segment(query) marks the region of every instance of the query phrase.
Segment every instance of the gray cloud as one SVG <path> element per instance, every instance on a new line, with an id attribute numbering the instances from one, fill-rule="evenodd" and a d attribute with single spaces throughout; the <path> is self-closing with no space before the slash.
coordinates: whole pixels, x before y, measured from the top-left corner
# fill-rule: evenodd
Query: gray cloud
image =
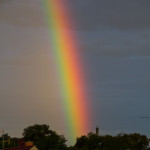
<path id="1" fill-rule="evenodd" d="M 25 0 L 27 1 L 21 0 L 12 0 L 14 1 L 6 0 L 1 0 L 0 3 L 0 23 L 3 23 L 22 27 L 27 26 L 37 27 L 41 27 L 45 26 L 45 21 L 43 15 L 44 17 L 44 12 L 42 12 L 42 6 L 41 6 L 39 1 L 37 0 Z"/>
<path id="2" fill-rule="evenodd" d="M 145 124 L 140 122 L 136 117 L 140 114 L 149 114 L 150 82 L 149 83 L 150 71 L 149 67 L 150 65 L 150 12 L 150 1 L 134 0 L 64 0 L 68 5 L 71 18 L 74 22 L 70 28 L 72 29 L 71 34 L 76 35 L 82 56 L 81 56 L 86 73 L 84 74 L 87 79 L 86 85 L 90 88 L 88 92 L 91 97 L 90 101 L 93 106 L 92 110 L 95 118 L 93 116 L 93 129 L 97 125 L 101 125 L 101 129 L 110 134 L 116 131 L 140 131 L 147 134 L 149 127 L 145 130 Z M 62 124 L 64 120 L 62 110 L 62 105 L 58 91 L 58 84 L 54 70 L 54 65 L 55 58 L 51 52 L 48 31 L 45 24 L 42 7 L 39 0 L 0 0 L 0 84 L 0 97 L 1 101 L 0 110 L 1 110 L 0 117 L 1 121 L 0 126 L 6 128 L 13 135 L 21 133 L 23 128 L 34 123 L 47 123 L 55 128 L 64 132 L 65 128 Z M 133 125 L 129 125 L 126 120 L 132 124 Z"/>
<path id="3" fill-rule="evenodd" d="M 150 45 L 149 41 L 150 37 L 150 31 L 148 30 L 143 29 L 136 31 L 138 30 L 123 31 L 125 30 L 112 30 L 114 29 L 108 30 L 102 27 L 102 29 L 98 31 L 94 31 L 80 32 L 80 40 L 81 50 L 84 54 L 85 55 L 94 55 L 109 57 L 124 57 L 139 56 L 145 57 L 150 56 Z"/>
<path id="4" fill-rule="evenodd" d="M 69 2 L 72 4 L 73 10 L 74 15 L 78 24 L 77 28 L 81 29 L 82 30 L 96 30 L 102 27 L 112 28 L 121 29 L 125 29 L 123 30 L 129 29 L 150 28 L 150 15 L 149 17 L 150 11 L 150 2 L 147 0 L 144 1 L 140 0 L 131 0 L 133 1 L 127 0 L 112 0 L 114 1 L 108 0 L 81 0 L 78 0 Z"/>
<path id="5" fill-rule="evenodd" d="M 74 29 L 89 30 L 97 30 L 103 27 L 119 29 L 125 29 L 123 30 L 131 29 L 148 28 L 149 30 L 150 24 L 150 16 L 149 18 L 150 11 L 149 6 L 150 8 L 150 2 L 147 0 L 143 1 L 139 0 L 131 0 L 133 1 L 128 0 L 124 1 L 125 0 L 116 0 L 112 1 L 108 0 L 76 0 L 74 1 L 64 0 L 70 7 L 68 11 L 68 13 L 70 12 L 73 17 L 72 19 L 74 23 L 70 28 Z M 21 0 L 19 1 L 15 0 L 11 1 L 7 0 L 1 0 L 0 3 L 0 16 L 1 22 L 9 23 L 9 24 L 21 26 L 32 26 L 36 27 L 40 26 L 45 26 L 44 11 L 44 5 L 41 0 L 25 0 L 27 1 Z"/>

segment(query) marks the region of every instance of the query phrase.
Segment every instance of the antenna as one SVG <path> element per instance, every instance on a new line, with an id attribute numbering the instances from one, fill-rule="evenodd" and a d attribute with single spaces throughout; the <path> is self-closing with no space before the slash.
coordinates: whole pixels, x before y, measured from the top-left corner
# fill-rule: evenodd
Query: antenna
<path id="1" fill-rule="evenodd" d="M 142 116 L 139 118 L 144 119 L 150 119 L 150 116 Z"/>

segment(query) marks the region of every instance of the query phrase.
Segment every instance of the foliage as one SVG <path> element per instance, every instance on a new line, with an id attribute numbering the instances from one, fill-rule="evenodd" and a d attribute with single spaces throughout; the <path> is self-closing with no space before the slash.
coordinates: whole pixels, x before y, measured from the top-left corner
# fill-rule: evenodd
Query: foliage
<path id="1" fill-rule="evenodd" d="M 36 124 L 32 126 L 30 126 L 24 129 L 23 133 L 23 137 L 24 137 L 26 141 L 33 141 L 36 146 L 41 150 L 48 150 L 52 149 L 63 150 L 67 149 L 66 143 L 65 145 L 66 140 L 63 135 L 59 135 L 54 131 L 50 130 L 48 125 L 45 124 L 41 125 Z"/>
<path id="2" fill-rule="evenodd" d="M 136 134 L 138 133 L 130 134 L 124 134 L 126 133 L 119 134 L 115 136 L 108 135 L 102 136 L 97 136 L 97 135 L 93 133 L 89 133 L 87 136 L 83 135 L 83 136 L 77 138 L 74 146 L 67 147 L 66 144 L 66 140 L 63 135 L 59 135 L 54 131 L 50 130 L 48 125 L 44 124 L 40 125 L 36 124 L 35 125 L 26 127 L 23 132 L 23 136 L 26 141 L 33 141 L 35 145 L 40 149 L 38 150 L 150 150 L 150 148 L 148 148 L 149 143 L 149 139 L 144 135 Z M 17 147 L 18 143 L 18 138 L 11 138 L 8 134 L 4 134 L 3 136 L 0 137 L 0 149 L 2 149 L 3 145 L 2 145 L 3 137 L 4 135 L 5 146 L 5 148 L 10 147 Z"/>
<path id="3" fill-rule="evenodd" d="M 28 127 L 24 129 L 23 134 L 23 136 L 27 142 L 28 141 L 30 140 L 35 142 L 38 141 L 38 140 L 50 135 L 51 135 L 51 132 L 53 131 L 49 130 L 49 126 L 44 124 L 42 125 L 41 125 L 36 124 L 32 126 L 28 126 Z"/>
<path id="4" fill-rule="evenodd" d="M 82 136 L 79 138 L 77 138 L 76 143 L 74 147 L 76 149 L 70 148 L 70 150 L 93 150 L 97 149 L 102 150 L 148 150 L 149 140 L 146 136 L 135 133 L 133 134 L 119 134 L 116 136 L 107 135 L 103 136 L 97 136 L 96 134 L 90 133 L 89 132 L 88 136 Z"/>
<path id="5" fill-rule="evenodd" d="M 79 137 L 81 138 L 77 138 L 77 143 L 76 141 L 75 147 L 81 149 L 87 149 L 88 145 L 88 137 L 84 136 Z"/>
<path id="6" fill-rule="evenodd" d="M 17 141 L 13 139 L 15 138 L 11 138 L 7 133 L 3 135 L 0 137 L 0 149 L 4 148 L 3 147 L 3 138 L 4 140 L 4 146 L 5 148 L 14 147 L 18 146 L 18 139 Z"/>
<path id="7" fill-rule="evenodd" d="M 91 133 L 89 133 L 88 136 L 81 136 L 79 139 L 78 137 L 75 145 L 75 148 L 83 150 L 92 150 L 100 148 L 101 144 L 101 138 L 95 134 Z"/>
<path id="8" fill-rule="evenodd" d="M 91 133 L 88 134 L 89 144 L 89 150 L 98 149 L 100 149 L 102 142 L 101 143 L 101 138 L 95 134 Z"/>
<path id="9" fill-rule="evenodd" d="M 104 145 L 104 150 L 128 150 L 126 149 L 133 150 L 147 150 L 149 142 L 149 140 L 146 136 L 135 133 L 133 134 L 118 134 L 118 135 L 113 137 L 113 136 L 106 135 L 106 136 L 101 137 L 103 145 Z"/>

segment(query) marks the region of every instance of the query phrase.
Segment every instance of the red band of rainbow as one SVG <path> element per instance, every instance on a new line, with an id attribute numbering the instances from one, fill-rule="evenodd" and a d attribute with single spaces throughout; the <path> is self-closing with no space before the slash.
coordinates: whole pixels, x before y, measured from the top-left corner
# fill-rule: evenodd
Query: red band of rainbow
<path id="1" fill-rule="evenodd" d="M 66 122 L 69 138 L 70 138 L 74 141 L 76 137 L 82 134 L 86 134 L 89 129 L 89 123 L 90 125 L 89 118 L 90 118 L 89 114 L 87 98 L 87 94 L 85 94 L 85 86 L 83 76 L 83 70 L 81 60 L 79 59 L 78 46 L 74 37 L 69 30 L 71 26 L 71 22 L 69 16 L 68 18 L 67 6 L 66 8 L 67 5 L 64 0 L 44 0 L 44 5 L 46 8 L 46 13 L 48 20 L 51 47 L 57 60 L 57 65 L 59 77 L 59 80 L 61 85 L 61 89 L 62 97 L 65 109 L 65 115 L 67 120 L 67 124 Z"/>

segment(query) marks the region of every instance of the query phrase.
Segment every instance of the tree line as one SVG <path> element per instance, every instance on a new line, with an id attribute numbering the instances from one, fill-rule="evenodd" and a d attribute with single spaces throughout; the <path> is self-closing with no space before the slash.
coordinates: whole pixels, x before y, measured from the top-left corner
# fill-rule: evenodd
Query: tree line
<path id="1" fill-rule="evenodd" d="M 23 139 L 26 141 L 31 141 L 37 146 L 39 150 L 150 150 L 149 145 L 149 140 L 147 136 L 143 135 L 137 133 L 129 134 L 122 133 L 115 136 L 107 135 L 103 136 L 99 136 L 91 132 L 86 135 L 82 135 L 82 136 L 77 138 L 74 146 L 67 146 L 66 142 L 67 142 L 66 138 L 62 135 L 58 135 L 55 131 L 49 129 L 49 126 L 45 124 L 40 125 L 38 124 L 34 124 L 36 125 L 29 126 L 23 130 Z M 18 145 L 18 138 L 12 138 L 7 134 L 5 134 L 0 137 L 0 149 L 4 148 L 3 147 L 3 139 L 4 137 L 5 147 L 17 147 Z"/>

